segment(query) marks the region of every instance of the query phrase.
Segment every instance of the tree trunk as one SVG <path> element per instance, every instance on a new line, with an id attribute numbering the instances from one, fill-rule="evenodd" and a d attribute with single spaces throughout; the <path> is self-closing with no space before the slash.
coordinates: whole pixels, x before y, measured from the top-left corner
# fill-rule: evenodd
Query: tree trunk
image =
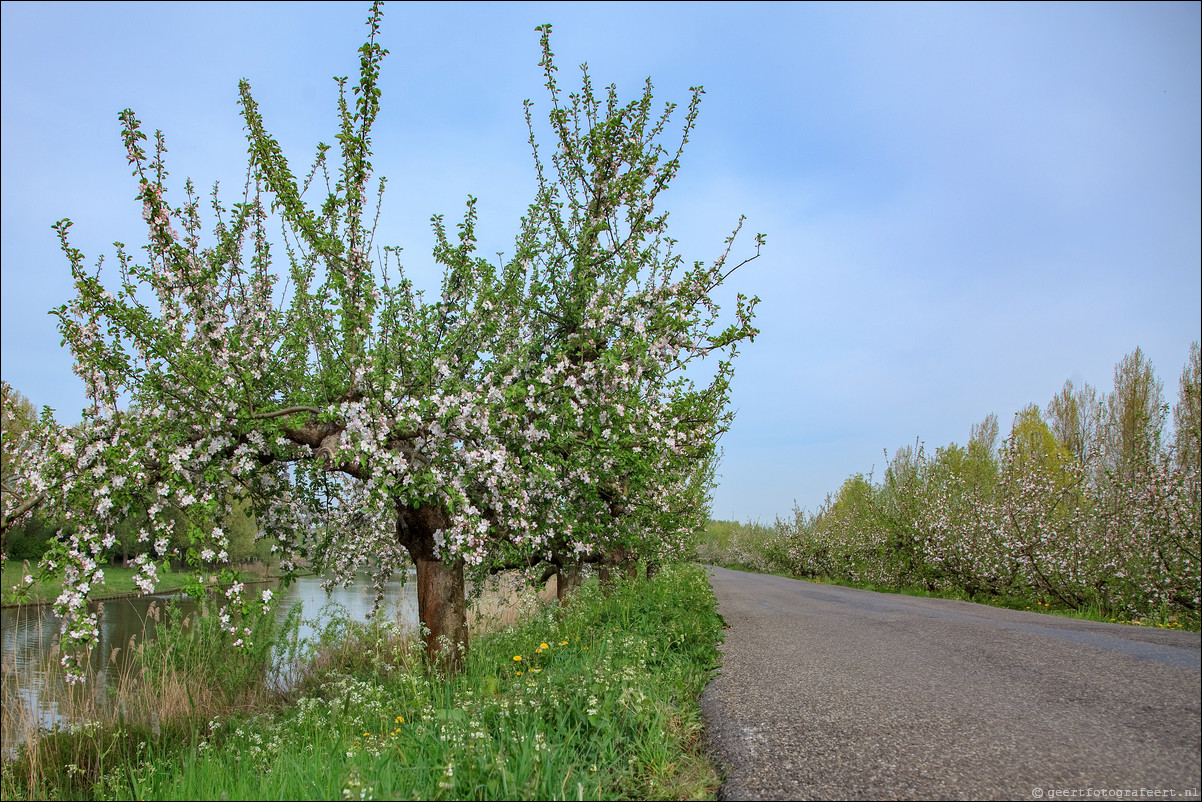
<path id="1" fill-rule="evenodd" d="M 430 555 L 414 557 L 417 569 L 417 590 L 419 619 L 424 629 L 427 658 L 431 665 L 436 665 L 449 675 L 457 673 L 462 669 L 468 646 L 464 576 L 462 559 L 449 565 Z"/>
<path id="2" fill-rule="evenodd" d="M 469 644 L 467 624 L 463 562 L 460 558 L 447 565 L 436 554 L 434 533 L 449 528 L 448 516 L 440 508 L 429 506 L 414 508 L 397 505 L 397 534 L 399 542 L 407 549 L 416 566 L 417 572 L 418 617 L 423 629 L 428 665 L 439 667 L 447 676 L 462 670 Z"/>
<path id="3" fill-rule="evenodd" d="M 582 583 L 582 569 L 580 563 L 571 563 L 557 568 L 557 599 L 562 605 L 568 596 L 578 590 Z"/>
<path id="4" fill-rule="evenodd" d="M 602 557 L 598 565 L 600 583 L 603 590 L 608 591 L 613 587 L 618 577 L 627 574 L 625 551 L 621 549 L 612 549 L 603 553 Z"/>

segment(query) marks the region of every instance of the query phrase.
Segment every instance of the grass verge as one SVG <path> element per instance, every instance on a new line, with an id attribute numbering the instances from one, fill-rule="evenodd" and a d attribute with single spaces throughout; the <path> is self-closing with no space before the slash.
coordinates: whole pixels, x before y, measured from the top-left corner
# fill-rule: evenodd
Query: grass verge
<path id="1" fill-rule="evenodd" d="M 72 734 L 79 754 L 55 756 L 63 770 L 46 764 L 43 775 L 19 771 L 19 760 L 5 762 L 3 798 L 190 799 L 711 799 L 720 782 L 701 747 L 702 724 L 697 700 L 716 664 L 722 624 L 703 568 L 694 565 L 666 566 L 655 578 L 618 582 L 606 593 L 592 579 L 564 605 L 543 604 L 518 623 L 475 639 L 462 673 L 449 679 L 425 670 L 419 648 L 391 623 L 360 624 L 334 619 L 296 668 L 292 692 L 278 704 L 265 697 L 198 720 L 193 714 L 179 727 L 115 724 L 107 736 L 86 732 Z"/>

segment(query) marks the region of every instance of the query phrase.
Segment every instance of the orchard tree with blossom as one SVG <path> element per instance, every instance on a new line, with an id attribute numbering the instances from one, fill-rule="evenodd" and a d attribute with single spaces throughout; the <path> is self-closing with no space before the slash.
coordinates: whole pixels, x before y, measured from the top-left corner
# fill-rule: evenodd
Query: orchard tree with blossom
<path id="1" fill-rule="evenodd" d="M 523 262 L 534 339 L 550 372 L 540 378 L 536 413 L 550 422 L 548 455 L 559 480 L 550 560 L 561 569 L 560 586 L 571 583 L 583 558 L 625 563 L 641 557 L 652 561 L 688 550 L 688 536 L 703 525 L 716 440 L 730 424 L 728 401 L 733 358 L 739 342 L 755 337 L 752 318 L 756 300 L 738 296 L 735 318 L 726 329 L 716 329 L 719 311 L 711 295 L 731 273 L 751 259 L 728 265 L 738 228 L 727 238 L 725 251 L 713 262 L 685 265 L 667 231 L 668 214 L 655 208 L 659 197 L 679 171 L 683 150 L 696 123 L 702 89 L 693 88 L 680 138 L 670 150 L 661 141 L 676 108 L 673 103 L 656 112 L 650 80 L 639 97 L 622 105 L 614 85 L 598 96 L 583 65 L 581 89 L 565 99 L 558 85 L 548 26 L 540 26 L 543 68 L 551 104 L 549 120 L 554 148 L 548 159 L 539 150 L 529 102 L 526 112 L 539 189 L 523 228 L 535 258 Z M 725 354 L 701 389 L 685 374 L 690 365 L 714 353 Z"/>
<path id="2" fill-rule="evenodd" d="M 777 522 L 773 540 L 754 558 L 801 575 L 837 577 L 904 588 L 924 585 L 929 592 L 954 591 L 975 598 L 1099 611 L 1110 616 L 1197 628 L 1202 604 L 1202 499 L 1200 491 L 1198 400 L 1202 393 L 1199 347 L 1195 341 L 1181 376 L 1172 445 L 1166 447 L 1162 427 L 1167 416 L 1159 380 L 1139 348 L 1116 365 L 1114 393 L 1100 394 L 1087 384 L 1078 391 L 1070 382 L 1052 399 L 1046 416 L 1032 404 L 1016 415 L 1009 436 L 995 449 L 999 425 L 992 414 L 974 428 L 967 449 L 951 443 L 929 455 L 921 444 L 896 452 L 879 486 L 856 476 L 813 515 L 796 509 L 793 522 Z"/>
<path id="3" fill-rule="evenodd" d="M 612 86 L 603 100 L 594 95 L 586 69 L 582 91 L 564 99 L 556 83 L 548 26 L 540 28 L 554 146 L 548 171 L 530 124 L 539 189 L 520 225 L 511 256 L 493 261 L 477 256 L 475 199 L 453 231 L 436 215 L 434 257 L 444 270 L 440 293 L 429 298 L 406 278 L 396 249 L 374 242 L 385 181 L 372 181 L 371 132 L 380 104 L 381 7 L 373 4 L 356 85 L 339 78 L 337 145 L 319 144 L 313 166 L 302 178 L 293 172 L 244 81 L 239 88 L 250 153 L 245 185 L 236 204 L 210 193 L 211 232 L 205 237 L 201 199 L 189 180 L 177 205 L 168 196 L 164 138 L 156 132 L 152 149 L 132 110 L 119 115 L 149 234 L 142 261 L 116 243 L 117 282 L 86 266 L 84 255 L 70 245 L 68 220 L 55 224 L 74 277 L 76 296 L 56 312 L 90 402 L 79 425 L 67 430 L 46 417 L 22 441 L 22 478 L 3 527 L 41 505 L 67 523 L 47 563 L 67 580 L 55 608 L 64 619 L 65 665 L 97 638 L 96 619 L 85 610 L 88 591 L 104 581 L 100 557 L 113 541 L 115 527 L 135 510 L 146 514 L 138 585 L 150 593 L 164 559 L 180 559 L 207 573 L 228 557 L 229 537 L 222 527 L 236 505 L 251 505 L 263 536 L 273 539 L 285 574 L 309 566 L 343 583 L 367 569 L 379 591 L 397 570 L 416 564 L 419 613 L 430 660 L 455 671 L 467 648 L 465 579 L 508 567 L 569 566 L 615 554 L 657 559 L 680 548 L 704 513 L 717 438 L 730 424 L 729 391 L 736 346 L 754 337 L 754 299 L 738 298 L 733 322 L 721 328 L 715 294 L 736 266 L 727 265 L 735 234 L 715 263 L 684 265 L 655 202 L 680 168 L 680 153 L 695 123 L 701 90 L 695 88 L 678 146 L 660 144 L 674 108 L 653 112 L 650 82 L 638 100 L 622 106 Z M 244 588 L 233 581 L 221 619 L 236 639 Z M 167 535 L 185 521 L 187 547 L 172 548 Z M 709 356 L 718 362 L 708 372 L 692 368 Z"/>

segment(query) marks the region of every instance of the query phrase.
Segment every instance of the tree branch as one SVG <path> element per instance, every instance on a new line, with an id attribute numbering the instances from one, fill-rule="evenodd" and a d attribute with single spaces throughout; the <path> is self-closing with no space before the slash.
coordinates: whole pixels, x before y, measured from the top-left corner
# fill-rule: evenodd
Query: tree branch
<path id="1" fill-rule="evenodd" d="M 270 412 L 259 413 L 252 416 L 251 420 L 263 420 L 286 416 L 300 413 L 321 414 L 322 410 L 315 407 L 305 406 L 291 406 L 283 409 Z"/>
<path id="2" fill-rule="evenodd" d="M 4 514 L 0 521 L 0 532 L 6 532 L 10 529 L 14 522 L 20 518 L 26 513 L 38 506 L 44 499 L 44 493 L 39 494 L 24 501 L 14 510 Z"/>

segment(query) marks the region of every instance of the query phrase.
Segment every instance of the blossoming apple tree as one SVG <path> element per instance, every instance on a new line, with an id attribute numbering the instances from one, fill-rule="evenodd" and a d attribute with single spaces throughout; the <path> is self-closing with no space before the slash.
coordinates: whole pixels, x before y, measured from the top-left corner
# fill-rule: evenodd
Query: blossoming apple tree
<path id="1" fill-rule="evenodd" d="M 534 259 L 524 263 L 534 338 L 546 364 L 537 413 L 548 417 L 554 433 L 548 455 L 559 479 L 552 559 L 568 570 L 584 555 L 609 559 L 654 558 L 684 548 L 683 536 L 699 527 L 707 505 L 704 492 L 716 440 L 730 422 L 727 404 L 734 352 L 740 341 L 755 337 L 752 318 L 755 300 L 738 296 L 735 318 L 727 328 L 715 331 L 719 313 L 711 294 L 738 265 L 727 265 L 737 228 L 717 260 L 685 268 L 667 233 L 667 214 L 656 209 L 657 199 L 677 174 L 683 149 L 695 124 L 702 89 L 694 87 L 680 140 L 670 151 L 660 141 L 675 108 L 671 103 L 655 114 L 650 81 L 638 98 L 622 106 L 612 86 L 599 98 L 584 67 L 582 88 L 565 102 L 557 83 L 548 25 L 542 31 L 543 66 L 551 103 L 549 120 L 554 146 L 548 161 L 540 154 L 529 105 L 526 109 L 540 192 L 523 229 L 533 245 Z M 727 352 L 701 390 L 685 374 L 690 364 L 716 352 Z"/>
<path id="2" fill-rule="evenodd" d="M 466 649 L 465 576 L 505 567 L 570 566 L 616 553 L 654 559 L 674 550 L 703 513 L 717 438 L 730 425 L 729 392 L 735 348 L 753 337 L 753 299 L 738 298 L 733 321 L 721 329 L 715 292 L 735 268 L 727 264 L 735 235 L 715 263 L 684 265 L 655 201 L 677 173 L 702 90 L 694 89 L 680 141 L 672 150 L 660 144 L 674 107 L 654 113 L 650 82 L 639 99 L 622 106 L 613 87 L 599 100 L 588 81 L 565 101 L 556 81 L 548 27 L 540 29 L 554 146 L 549 169 L 530 126 L 539 189 L 520 225 L 511 257 L 493 262 L 476 255 L 474 199 L 454 232 L 434 217 L 435 257 L 444 270 L 440 293 L 429 298 L 406 278 L 395 249 L 374 242 L 385 181 L 372 181 L 371 131 L 380 103 L 381 8 L 373 4 L 356 85 L 339 78 L 337 146 L 319 144 L 313 166 L 302 178 L 293 172 L 244 81 L 239 90 L 250 153 L 246 182 L 238 202 L 227 205 L 214 186 L 208 205 L 212 231 L 205 236 L 201 199 L 189 180 L 178 203 L 169 200 L 164 138 L 157 132 L 152 147 L 132 111 L 121 112 L 122 135 L 149 233 L 142 259 L 117 242 L 115 280 L 70 245 L 68 219 L 55 225 L 74 277 L 75 297 L 56 312 L 90 402 L 79 425 L 68 429 L 45 416 L 24 441 L 17 499 L 6 506 L 5 528 L 35 506 L 51 508 L 65 525 L 45 567 L 63 571 L 65 590 L 57 601 L 69 669 L 77 649 L 97 642 L 96 621 L 84 604 L 90 590 L 105 581 L 100 556 L 111 543 L 114 526 L 135 506 L 148 512 L 138 584 L 149 593 L 164 559 L 173 556 L 210 575 L 225 558 L 229 540 L 221 526 L 235 502 L 252 504 L 262 534 L 275 539 L 283 572 L 307 565 L 346 582 L 357 570 L 370 570 L 378 589 L 410 559 L 416 565 L 419 609 L 429 655 L 454 670 Z M 243 588 L 233 583 L 222 619 L 236 638 Z M 187 548 L 172 550 L 167 535 L 179 519 L 187 522 Z M 691 367 L 714 354 L 718 364 L 706 373 Z"/>

